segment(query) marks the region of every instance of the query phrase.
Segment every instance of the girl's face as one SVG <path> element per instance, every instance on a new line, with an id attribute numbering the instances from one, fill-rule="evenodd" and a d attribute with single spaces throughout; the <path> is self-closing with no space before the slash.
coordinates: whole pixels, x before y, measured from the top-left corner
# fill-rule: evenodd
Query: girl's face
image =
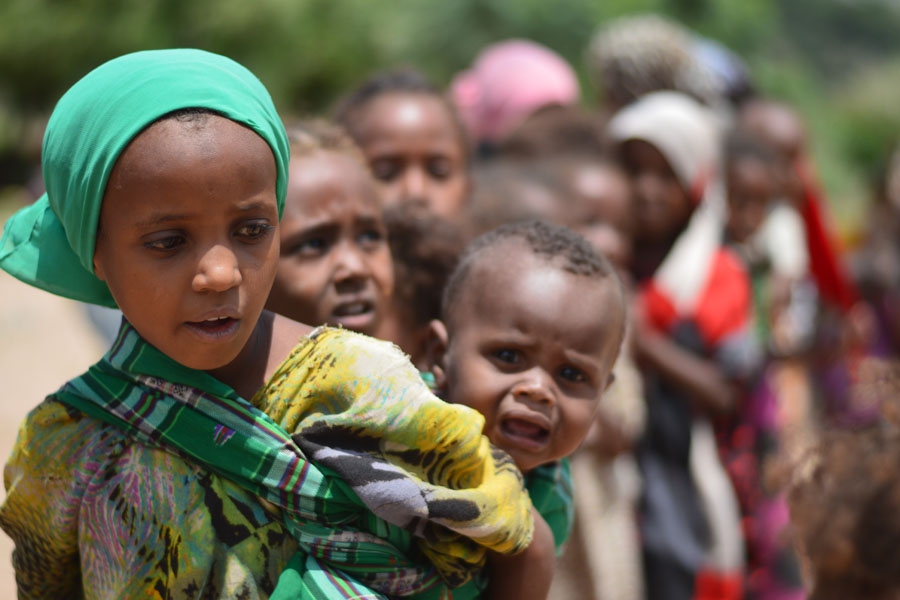
<path id="1" fill-rule="evenodd" d="M 685 226 L 692 211 L 692 203 L 688 193 L 683 186 L 662 153 L 654 145 L 642 140 L 627 140 L 622 147 L 622 156 L 625 167 L 632 180 L 634 189 L 635 240 L 654 243 L 668 241 L 680 232 Z"/>
<path id="2" fill-rule="evenodd" d="M 358 142 L 368 160 L 385 203 L 413 202 L 425 205 L 441 216 L 454 218 L 459 215 L 468 195 L 469 177 L 465 146 L 459 129 L 447 107 L 440 98 L 424 93 L 385 93 L 376 98 L 360 111 L 359 121 L 356 127 Z"/>
<path id="3" fill-rule="evenodd" d="M 281 227 L 281 253 L 275 282 L 267 307 L 274 311 L 310 325 L 341 325 L 348 329 L 374 335 L 388 308 L 393 290 L 393 268 L 378 196 L 370 175 L 360 163 L 348 155 L 330 151 L 321 151 L 291 160 L 288 192 Z"/>
<path id="4" fill-rule="evenodd" d="M 276 187 L 277 172 L 273 154 L 265 141 L 251 130 L 222 117 L 210 115 L 188 123 L 172 119 L 156 123 L 132 141 L 113 168 L 104 197 L 94 258 L 95 272 L 107 285 L 126 318 L 149 343 L 181 364 L 196 369 L 211 370 L 226 366 L 236 359 L 255 330 L 275 274 L 278 254 Z"/>

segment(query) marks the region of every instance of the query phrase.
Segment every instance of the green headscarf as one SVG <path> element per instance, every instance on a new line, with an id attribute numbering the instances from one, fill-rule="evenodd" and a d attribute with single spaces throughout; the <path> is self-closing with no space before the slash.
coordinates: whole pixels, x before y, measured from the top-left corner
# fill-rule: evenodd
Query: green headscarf
<path id="1" fill-rule="evenodd" d="M 286 192 L 289 148 L 282 122 L 265 87 L 248 69 L 225 57 L 196 49 L 171 49 L 136 52 L 116 58 L 91 71 L 62 97 L 50 117 L 43 143 L 42 166 L 47 192 L 32 205 L 17 212 L 6 223 L 0 243 L 0 267 L 22 281 L 55 294 L 82 301 L 115 307 L 109 288 L 93 274 L 93 259 L 99 215 L 107 181 L 120 154 L 144 128 L 169 112 L 187 108 L 206 108 L 251 128 L 269 144 L 277 162 L 277 201 L 280 216 Z"/>

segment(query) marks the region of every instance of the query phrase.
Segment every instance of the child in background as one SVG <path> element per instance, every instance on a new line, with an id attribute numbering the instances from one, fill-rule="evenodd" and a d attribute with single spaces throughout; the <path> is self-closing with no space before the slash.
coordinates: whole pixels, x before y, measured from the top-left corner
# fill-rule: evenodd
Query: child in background
<path id="1" fill-rule="evenodd" d="M 570 200 L 560 178 L 538 164 L 527 161 L 498 158 L 478 164 L 473 171 L 473 193 L 465 214 L 464 228 L 468 238 L 472 239 L 501 225 L 518 221 L 538 219 L 558 224 L 567 223 Z"/>
<path id="2" fill-rule="evenodd" d="M 430 599 L 477 577 L 488 549 L 510 552 L 529 547 L 511 563 L 545 552 L 550 546 L 529 544 L 531 506 L 514 469 L 483 440 L 475 411 L 447 405 L 429 393 L 408 361 L 388 344 L 342 329 L 318 331 L 263 310 L 278 264 L 278 222 L 286 194 L 289 150 L 282 123 L 264 87 L 249 71 L 230 60 L 201 50 L 142 51 L 109 61 L 80 80 L 59 100 L 48 125 L 42 156 L 47 194 L 7 220 L 0 246 L 0 267 L 23 281 L 64 296 L 120 308 L 125 318 L 115 343 L 103 360 L 36 406 L 23 425 L 5 472 L 7 494 L 0 512 L 0 524 L 17 544 L 13 557 L 20 597 L 217 597 L 380 598 L 399 593 Z M 378 451 L 370 453 L 362 477 L 341 478 L 306 458 L 341 438 L 326 419 L 343 405 L 387 447 L 428 448 L 429 462 L 450 468 L 441 474 Z M 282 400 L 312 402 L 310 419 L 293 438 L 255 405 L 276 409 Z"/>
<path id="3" fill-rule="evenodd" d="M 479 52 L 471 67 L 455 76 L 450 87 L 450 96 L 464 123 L 470 140 L 478 156 L 482 158 L 492 156 L 507 135 L 530 116 L 547 109 L 574 106 L 580 100 L 580 88 L 577 75 L 572 67 L 564 58 L 548 47 L 527 39 L 508 39 L 488 45 Z"/>
<path id="4" fill-rule="evenodd" d="M 386 205 L 407 202 L 423 205 L 445 218 L 456 219 L 467 202 L 470 187 L 469 172 L 469 150 L 464 129 L 454 109 L 441 92 L 415 71 L 404 70 L 377 74 L 340 101 L 334 111 L 334 120 L 346 129 L 363 151 Z"/>
<path id="5" fill-rule="evenodd" d="M 870 406 L 856 406 L 850 403 L 852 383 L 857 377 L 860 360 L 872 352 L 876 334 L 876 317 L 871 307 L 861 300 L 861 296 L 844 263 L 842 249 L 833 225 L 828 203 L 818 183 L 809 151 L 807 134 L 802 116 L 792 106 L 774 99 L 762 97 L 753 99 L 742 106 L 738 115 L 738 126 L 776 150 L 784 180 L 784 198 L 800 217 L 803 232 L 788 239 L 778 239 L 769 244 L 776 268 L 781 263 L 778 257 L 796 254 L 796 245 L 805 244 L 807 273 L 815 287 L 817 312 L 809 359 L 816 401 L 823 405 L 826 420 L 852 427 L 874 419 L 878 412 Z"/>
<path id="6" fill-rule="evenodd" d="M 572 207 L 567 211 L 566 224 L 582 235 L 610 261 L 623 279 L 630 278 L 628 271 L 632 259 L 633 215 L 633 192 L 630 179 L 621 164 L 605 153 L 594 155 L 569 155 L 546 161 L 547 168 L 558 176 L 571 197 Z"/>
<path id="7" fill-rule="evenodd" d="M 426 344 L 428 328 L 432 320 L 440 318 L 440 309 L 444 286 L 453 269 L 464 246 L 463 234 L 457 224 L 420 207 L 409 204 L 400 204 L 386 209 L 384 218 L 387 229 L 396 280 L 393 298 L 382 326 L 376 336 L 393 342 L 408 354 L 413 364 L 424 374 L 427 370 Z"/>
<path id="8" fill-rule="evenodd" d="M 749 273 L 754 297 L 754 334 L 760 347 L 781 351 L 763 362 L 759 377 L 751 382 L 741 405 L 735 413 L 717 423 L 723 460 L 735 486 L 741 507 L 743 529 L 747 544 L 747 592 L 750 599 L 801 599 L 803 594 L 798 565 L 787 539 L 788 514 L 785 499 L 772 475 L 786 448 L 791 455 L 802 439 L 808 440 L 812 414 L 807 397 L 796 393 L 796 388 L 780 386 L 789 372 L 805 373 L 795 356 L 784 352 L 794 344 L 786 344 L 786 325 L 796 331 L 796 312 L 790 305 L 793 281 L 773 269 L 764 248 L 759 248 L 757 234 L 780 193 L 777 157 L 769 147 L 739 132 L 731 132 L 725 144 L 725 179 L 729 212 L 725 229 L 726 242 L 742 259 Z M 770 342 L 774 335 L 783 341 L 776 345 Z"/>
<path id="9" fill-rule="evenodd" d="M 374 336 L 388 312 L 394 285 L 394 276 L 386 230 L 382 217 L 382 204 L 364 158 L 351 139 L 340 129 L 323 121 L 313 121 L 288 127 L 291 149 L 290 176 L 280 232 L 280 257 L 274 285 L 266 305 L 269 310 L 307 324 L 340 326 Z"/>
<path id="10" fill-rule="evenodd" d="M 618 112 L 609 122 L 609 134 L 616 143 L 635 187 L 635 249 L 632 270 L 639 293 L 633 340 L 636 358 L 644 375 L 648 412 L 647 430 L 637 452 L 643 474 L 642 525 L 646 587 L 649 600 L 681 600 L 742 597 L 744 553 L 734 489 L 720 462 L 711 423 L 715 416 L 735 411 L 741 394 L 740 383 L 756 369 L 757 353 L 750 333 L 751 297 L 748 275 L 737 257 L 720 246 L 726 210 L 720 176 L 721 135 L 716 117 L 694 100 L 676 92 L 657 92 L 645 96 Z"/>
<path id="11" fill-rule="evenodd" d="M 626 333 L 626 339 L 613 371 L 615 380 L 603 399 L 593 428 L 580 449 L 571 458 L 573 476 L 578 483 L 575 488 L 575 529 L 559 565 L 560 574 L 554 579 L 553 598 L 643 600 L 643 577 L 637 515 L 641 484 L 634 451 L 643 433 L 646 411 L 642 381 L 632 354 L 630 335 Z M 635 294 L 629 270 L 632 252 L 633 222 L 633 192 L 630 179 L 617 161 L 602 152 L 569 154 L 548 160 L 547 166 L 561 178 L 573 197 L 570 212 L 571 227 L 586 238 L 617 270 L 629 299 Z"/>
<path id="12" fill-rule="evenodd" d="M 867 226 L 863 242 L 854 257 L 854 275 L 864 299 L 872 307 L 876 323 L 877 339 L 874 345 L 874 352 L 881 356 L 898 356 L 900 352 L 900 266 L 900 146 L 896 146 L 882 159 L 883 165 L 873 187 L 873 197 L 867 217 Z"/>
<path id="13" fill-rule="evenodd" d="M 571 480 L 564 459 L 577 449 L 588 433 L 607 387 L 625 332 L 625 305 L 621 285 L 611 266 L 585 240 L 567 228 L 538 221 L 526 221 L 500 226 L 472 242 L 464 253 L 445 290 L 442 321 L 432 322 L 429 357 L 437 391 L 446 401 L 474 407 L 484 416 L 484 432 L 494 444 L 508 452 L 525 475 L 531 499 L 552 530 L 558 547 L 567 539 L 571 526 Z"/>

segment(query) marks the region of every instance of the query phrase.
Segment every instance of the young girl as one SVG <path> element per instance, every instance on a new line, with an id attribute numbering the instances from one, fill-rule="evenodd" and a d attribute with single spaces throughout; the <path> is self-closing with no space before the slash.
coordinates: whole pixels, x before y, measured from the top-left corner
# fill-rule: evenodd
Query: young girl
<path id="1" fill-rule="evenodd" d="M 523 221 L 501 226 L 473 241 L 464 253 L 445 290 L 442 320 L 432 322 L 428 355 L 437 391 L 449 402 L 472 406 L 484 416 L 484 433 L 499 447 L 507 451 L 524 474 L 534 505 L 551 528 L 558 548 L 567 540 L 572 524 L 572 492 L 568 464 L 561 460 L 573 453 L 586 437 L 607 388 L 623 337 L 625 309 L 622 287 L 611 266 L 585 240 L 567 228 L 540 221 Z M 540 585 L 533 574 L 519 573 L 522 589 Z"/>
<path id="2" fill-rule="evenodd" d="M 719 460 L 710 419 L 734 410 L 741 391 L 736 384 L 755 367 L 755 353 L 748 333 L 751 299 L 747 275 L 737 258 L 720 247 L 726 205 L 717 173 L 721 139 L 715 119 L 700 104 L 677 92 L 658 92 L 646 96 L 613 116 L 608 126 L 611 137 L 616 141 L 635 186 L 635 237 L 633 271 L 639 292 L 639 309 L 635 317 L 634 352 L 645 377 L 648 412 L 647 431 L 637 454 L 644 477 L 642 527 L 648 599 L 740 598 L 744 557 L 734 490 Z"/>
<path id="3" fill-rule="evenodd" d="M 450 95 L 465 125 L 473 147 L 482 156 L 491 156 L 504 139 L 530 116 L 550 108 L 575 106 L 580 98 L 580 88 L 575 70 L 564 58 L 549 48 L 528 39 L 507 39 L 488 45 L 481 50 L 471 66 L 454 77 L 450 87 Z"/>
<path id="4" fill-rule="evenodd" d="M 442 216 L 455 219 L 466 203 L 470 187 L 468 146 L 462 124 L 453 108 L 440 92 L 418 73 L 406 70 L 377 74 L 341 101 L 335 109 L 335 121 L 346 129 L 362 149 L 386 203 L 410 202 L 423 205 Z"/>
<path id="5" fill-rule="evenodd" d="M 287 194 L 280 230 L 281 250 L 275 282 L 266 305 L 268 309 L 303 323 L 336 325 L 374 336 L 381 325 L 390 304 L 394 283 L 394 276 L 386 229 L 382 217 L 382 205 L 364 159 L 352 140 L 338 128 L 323 121 L 296 124 L 287 130 L 292 153 Z"/>
<path id="6" fill-rule="evenodd" d="M 481 439 L 475 412 L 445 405 L 419 384 L 416 371 L 390 346 L 342 329 L 310 333 L 310 327 L 262 311 L 277 269 L 279 219 L 287 186 L 288 146 L 283 127 L 264 87 L 250 72 L 227 58 L 197 50 L 160 50 L 125 55 L 93 70 L 63 96 L 50 118 L 42 156 L 47 195 L 9 219 L 0 242 L 0 267 L 24 281 L 63 296 L 121 308 L 125 318 L 115 344 L 100 362 L 47 398 L 26 418 L 5 472 L 7 498 L 0 511 L 0 524 L 17 545 L 13 557 L 20 597 L 219 597 L 380 598 L 391 594 L 427 598 L 447 597 L 449 585 L 464 585 L 480 572 L 486 551 L 515 552 L 529 543 L 531 509 L 515 471 Z M 355 408 L 377 448 L 427 450 L 428 464 L 369 448 L 365 468 L 355 474 L 307 461 L 308 454 L 347 439 L 347 427 L 331 427 L 326 418 L 340 407 Z M 300 435 L 292 437 L 254 404 L 278 416 L 277 405 L 302 399 L 310 402 Z M 516 561 L 545 551 L 532 544 Z M 435 464 L 450 466 L 438 474 L 427 468 Z M 378 431 L 377 414 L 391 425 Z"/>

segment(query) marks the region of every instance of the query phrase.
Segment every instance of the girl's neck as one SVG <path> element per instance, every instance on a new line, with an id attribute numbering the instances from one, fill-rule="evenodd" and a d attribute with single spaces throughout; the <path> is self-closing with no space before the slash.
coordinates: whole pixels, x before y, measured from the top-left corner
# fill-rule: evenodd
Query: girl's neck
<path id="1" fill-rule="evenodd" d="M 218 369 L 209 371 L 210 374 L 231 387 L 243 398 L 250 400 L 267 381 L 295 347 L 301 338 L 308 335 L 314 328 L 268 311 L 263 310 L 251 337 L 234 361 Z"/>
<path id="2" fill-rule="evenodd" d="M 251 336 L 248 341 L 235 359 L 227 365 L 208 371 L 209 374 L 231 387 L 243 398 L 250 399 L 265 382 L 267 364 L 271 346 L 273 317 L 271 313 L 264 311 L 261 315 Z"/>

